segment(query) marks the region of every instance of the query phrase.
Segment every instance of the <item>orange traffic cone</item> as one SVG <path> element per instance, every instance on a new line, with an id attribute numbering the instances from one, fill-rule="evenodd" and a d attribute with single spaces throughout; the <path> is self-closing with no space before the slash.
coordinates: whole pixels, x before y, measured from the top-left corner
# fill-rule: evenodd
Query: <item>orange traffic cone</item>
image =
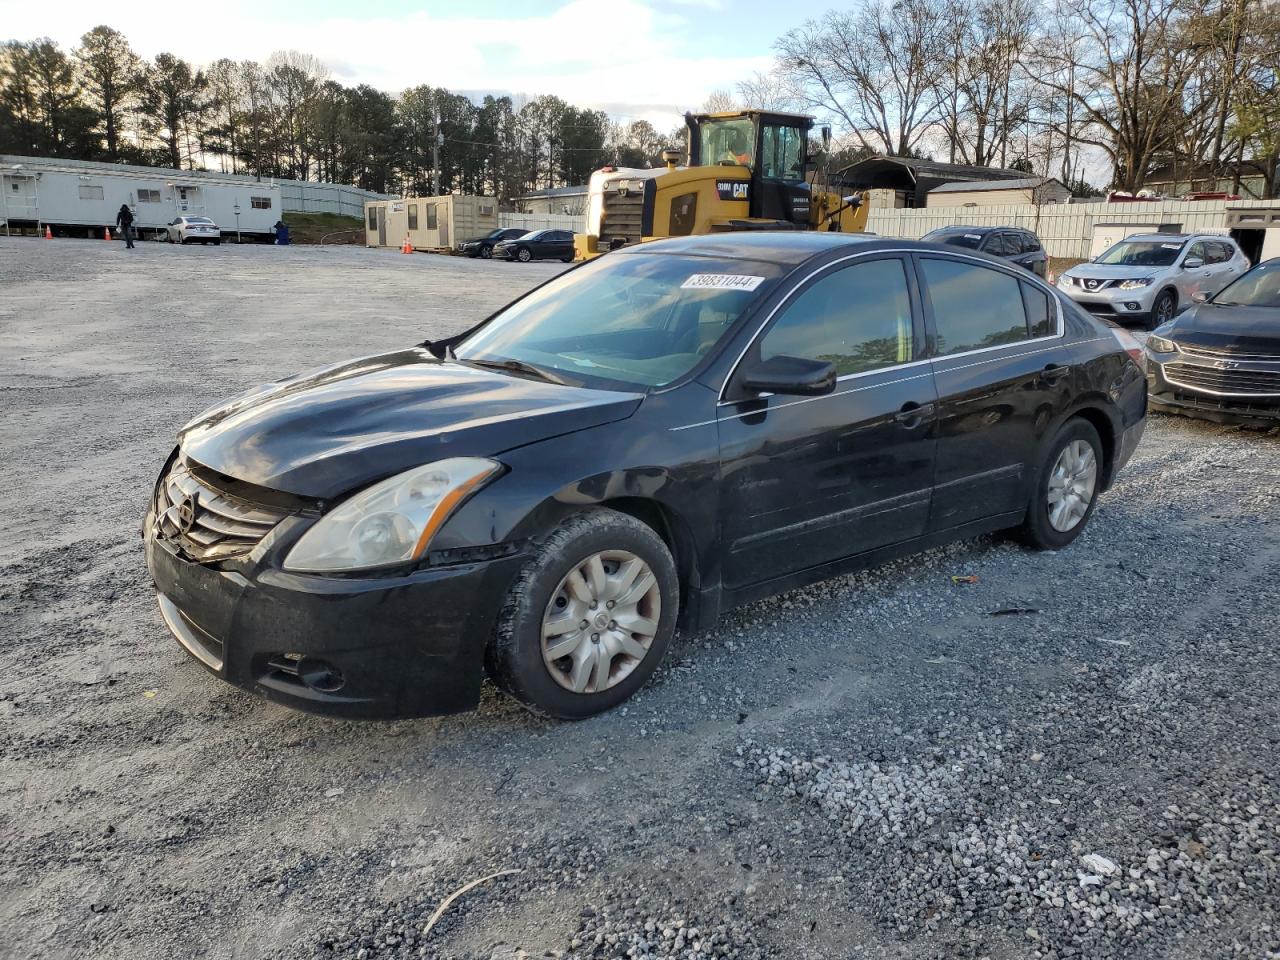
<path id="1" fill-rule="evenodd" d="M 401 254 L 412 254 L 414 250 L 407 233 L 401 249 Z"/>
<path id="2" fill-rule="evenodd" d="M 112 240 L 111 232 L 109 227 L 104 228 L 104 239 L 108 241 Z"/>
<path id="3" fill-rule="evenodd" d="M 49 240 L 53 239 L 52 231 L 50 226 L 46 225 L 46 231 L 45 229 L 44 239 Z"/>
<path id="4" fill-rule="evenodd" d="M 1048 284 L 1052 285 L 1056 285 L 1056 272 L 1051 270 L 1047 273 L 1047 280 Z"/>

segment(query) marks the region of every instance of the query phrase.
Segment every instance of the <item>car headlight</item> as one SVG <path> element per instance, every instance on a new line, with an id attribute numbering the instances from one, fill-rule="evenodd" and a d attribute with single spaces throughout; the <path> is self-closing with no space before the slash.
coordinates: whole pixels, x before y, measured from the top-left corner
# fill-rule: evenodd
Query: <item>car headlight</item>
<path id="1" fill-rule="evenodd" d="M 1152 335 L 1148 337 L 1147 344 L 1148 348 L 1154 352 L 1165 353 L 1176 352 L 1178 348 L 1174 342 L 1159 336 Z"/>
<path id="2" fill-rule="evenodd" d="M 1072 278 L 1065 273 L 1057 278 L 1057 286 L 1064 288 L 1069 288 L 1072 284 Z"/>
<path id="3" fill-rule="evenodd" d="M 1152 283 L 1152 278 L 1133 278 L 1124 280 L 1119 283 L 1118 288 L 1122 290 L 1128 290 L 1137 289 L 1148 286 Z"/>
<path id="4" fill-rule="evenodd" d="M 501 464 L 486 458 L 456 457 L 412 469 L 375 484 L 339 505 L 308 530 L 290 551 L 283 564 L 286 570 L 302 572 L 329 572 L 357 570 L 409 562 L 422 557 L 435 533 L 470 494 L 501 470 Z"/>

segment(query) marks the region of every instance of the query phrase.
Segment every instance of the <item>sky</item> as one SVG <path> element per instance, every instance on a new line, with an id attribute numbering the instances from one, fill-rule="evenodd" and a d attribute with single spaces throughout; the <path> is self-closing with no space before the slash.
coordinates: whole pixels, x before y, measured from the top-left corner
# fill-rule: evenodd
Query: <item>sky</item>
<path id="1" fill-rule="evenodd" d="M 676 126 L 685 110 L 696 110 L 714 89 L 733 91 L 735 83 L 771 66 L 771 45 L 780 34 L 831 7 L 832 0 L 505 0 L 420 0 L 414 3 L 391 0 L 281 0 L 225 0 L 192 6 L 154 0 L 120 0 L 111 6 L 98 0 L 61 0 L 51 7 L 27 0 L 0 0 L 0 38 L 26 40 L 48 36 L 69 50 L 90 27 L 104 23 L 124 33 L 137 53 L 149 58 L 165 50 L 201 65 L 221 57 L 262 60 L 275 50 L 294 49 L 320 57 L 343 84 L 366 83 L 392 93 L 423 83 L 473 95 L 489 92 L 533 96 L 552 93 L 577 106 L 606 110 L 617 120 L 647 119 L 662 130 Z"/>

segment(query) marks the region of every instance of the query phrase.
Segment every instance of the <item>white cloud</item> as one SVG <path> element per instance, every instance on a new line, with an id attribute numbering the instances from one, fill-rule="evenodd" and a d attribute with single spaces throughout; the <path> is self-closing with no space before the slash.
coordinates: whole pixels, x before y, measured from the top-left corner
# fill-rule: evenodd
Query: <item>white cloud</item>
<path id="1" fill-rule="evenodd" d="M 49 35 L 69 49 L 87 29 L 104 21 L 126 35 L 136 50 L 147 58 L 165 50 L 202 65 L 220 57 L 263 60 L 276 49 L 296 49 L 320 57 L 343 84 L 366 83 L 393 93 L 421 83 L 461 90 L 486 89 L 531 95 L 551 93 L 581 107 L 608 108 L 621 119 L 645 118 L 663 127 L 676 124 L 683 110 L 698 108 L 711 90 L 728 87 L 772 63 L 769 54 L 706 58 L 683 15 L 668 8 L 660 11 L 641 0 L 576 0 L 545 14 L 492 18 L 440 18 L 421 11 L 395 17 L 317 16 L 311 19 L 284 17 L 267 5 L 231 0 L 195 16 L 182 15 L 169 3 L 139 0 L 104 10 L 99 2 L 68 0 L 59 4 L 56 18 L 36 3 L 6 4 L 3 31 L 18 40 Z M 680 0 L 685 4 L 715 7 L 721 0 Z"/>

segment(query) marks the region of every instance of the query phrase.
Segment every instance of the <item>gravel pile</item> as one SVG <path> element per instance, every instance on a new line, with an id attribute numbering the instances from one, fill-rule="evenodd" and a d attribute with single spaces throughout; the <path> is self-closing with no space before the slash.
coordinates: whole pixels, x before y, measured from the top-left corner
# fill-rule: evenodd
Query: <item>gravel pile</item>
<path id="1" fill-rule="evenodd" d="M 1273 901 L 1280 891 L 1280 808 L 1270 775 L 1258 772 L 1240 780 L 1230 796 L 1193 790 L 1185 805 L 1170 805 L 1158 814 L 1150 837 L 1113 836 L 1105 846 L 1091 847 L 1085 837 L 1115 834 L 1104 824 L 1080 824 L 1067 813 L 1053 820 L 1023 811 L 1043 807 L 1021 789 L 1024 785 L 1001 756 L 1001 744 L 977 734 L 974 743 L 896 762 L 848 761 L 745 746 L 735 764 L 751 769 L 763 794 L 775 793 L 816 807 L 828 829 L 847 846 L 849 875 L 864 881 L 880 919 L 902 935 L 948 927 L 976 947 L 986 939 L 974 928 L 995 925 L 1022 932 L 1030 957 L 1122 956 L 1132 943 L 1178 937 L 1190 926 L 1214 927 L 1234 911 Z M 1245 940 L 1232 943 L 1236 956 L 1278 956 L 1280 935 L 1265 923 L 1250 929 Z"/>
<path id="2" fill-rule="evenodd" d="M 762 947 L 757 939 L 756 924 L 728 914 L 696 921 L 669 903 L 659 905 L 646 898 L 625 902 L 612 901 L 599 909 L 588 907 L 583 910 L 581 925 L 570 942 L 567 956 L 576 960 L 630 960 L 636 958 L 677 958 L 681 960 L 760 960 L 773 954 Z"/>

